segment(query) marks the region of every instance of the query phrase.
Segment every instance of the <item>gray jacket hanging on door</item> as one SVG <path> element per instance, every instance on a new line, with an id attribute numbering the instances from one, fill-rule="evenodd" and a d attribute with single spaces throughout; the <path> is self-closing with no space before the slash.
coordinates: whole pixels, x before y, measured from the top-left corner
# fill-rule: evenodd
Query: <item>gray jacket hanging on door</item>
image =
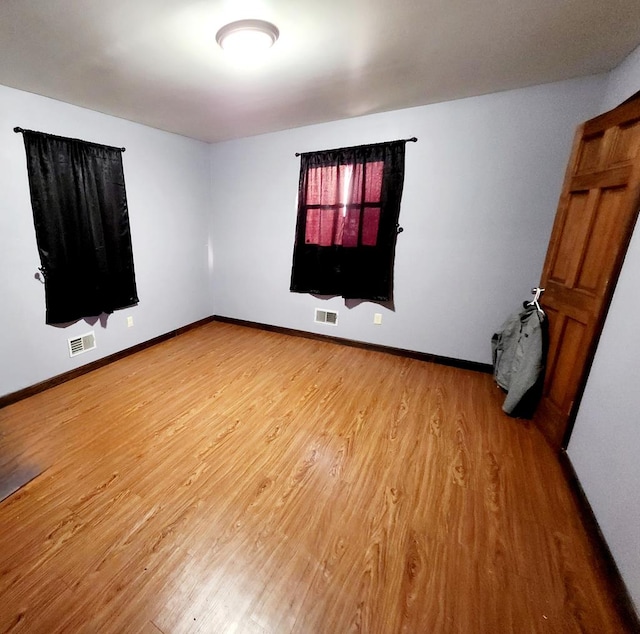
<path id="1" fill-rule="evenodd" d="M 527 304 L 521 312 L 510 316 L 492 338 L 494 378 L 498 385 L 506 391 L 507 395 L 502 408 L 505 413 L 514 414 L 518 407 L 543 376 L 544 366 L 544 339 L 543 326 L 545 319 L 544 313 L 535 306 Z"/>

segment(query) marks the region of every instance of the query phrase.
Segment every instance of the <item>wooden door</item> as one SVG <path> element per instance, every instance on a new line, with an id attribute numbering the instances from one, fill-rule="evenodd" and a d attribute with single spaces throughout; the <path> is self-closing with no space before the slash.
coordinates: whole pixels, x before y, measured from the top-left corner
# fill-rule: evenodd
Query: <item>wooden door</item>
<path id="1" fill-rule="evenodd" d="M 549 352 L 543 395 L 535 420 L 551 444 L 557 448 L 566 447 L 586 378 L 638 212 L 640 187 L 640 100 L 636 99 L 581 125 L 578 129 L 562 192 L 543 271 L 541 286 L 546 289 L 542 302 L 549 319 Z"/>

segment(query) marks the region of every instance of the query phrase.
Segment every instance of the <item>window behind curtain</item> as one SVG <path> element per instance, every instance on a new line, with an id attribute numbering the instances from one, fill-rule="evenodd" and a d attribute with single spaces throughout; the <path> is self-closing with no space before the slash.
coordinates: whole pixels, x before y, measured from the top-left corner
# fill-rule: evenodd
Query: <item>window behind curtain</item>
<path id="1" fill-rule="evenodd" d="M 307 186 L 305 243 L 323 246 L 341 246 L 352 248 L 360 245 L 375 246 L 377 241 L 381 209 L 382 180 L 384 164 L 381 160 L 369 163 L 359 163 L 355 165 L 343 165 L 327 167 L 313 167 L 308 170 Z"/>
<path id="2" fill-rule="evenodd" d="M 138 302 L 135 279 L 121 149 L 30 131 L 23 131 L 31 199 L 37 242 L 45 284 L 46 320 L 47 324 L 60 324 L 134 305 Z"/>
<path id="3" fill-rule="evenodd" d="M 339 295 L 346 298 L 391 301 L 393 292 L 393 269 L 398 222 L 404 175 L 404 158 L 405 140 L 395 142 L 302 154 L 298 198 L 298 213 L 292 272 L 291 291 Z"/>

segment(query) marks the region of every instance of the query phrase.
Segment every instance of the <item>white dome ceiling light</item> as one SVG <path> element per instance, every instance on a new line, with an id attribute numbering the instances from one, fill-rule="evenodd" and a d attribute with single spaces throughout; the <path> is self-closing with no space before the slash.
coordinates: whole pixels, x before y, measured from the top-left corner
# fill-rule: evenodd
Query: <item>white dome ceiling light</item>
<path id="1" fill-rule="evenodd" d="M 245 56 L 257 55 L 271 47 L 279 37 L 279 29 L 274 25 L 266 21 L 255 19 L 245 19 L 229 23 L 219 29 L 216 35 L 216 40 L 223 50 L 230 53 Z"/>

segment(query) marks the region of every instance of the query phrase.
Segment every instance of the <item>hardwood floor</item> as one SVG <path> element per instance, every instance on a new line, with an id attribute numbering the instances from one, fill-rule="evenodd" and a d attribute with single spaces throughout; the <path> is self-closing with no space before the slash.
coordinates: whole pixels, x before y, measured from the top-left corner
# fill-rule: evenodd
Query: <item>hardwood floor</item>
<path id="1" fill-rule="evenodd" d="M 187 632 L 256 634 L 287 633 L 600 633 L 624 631 L 555 456 L 535 427 L 500 413 L 501 395 L 488 375 L 327 343 L 214 322 L 0 410 L 2 447 L 47 470 L 0 505 L 0 632 L 60 632 L 169 634 Z"/>

